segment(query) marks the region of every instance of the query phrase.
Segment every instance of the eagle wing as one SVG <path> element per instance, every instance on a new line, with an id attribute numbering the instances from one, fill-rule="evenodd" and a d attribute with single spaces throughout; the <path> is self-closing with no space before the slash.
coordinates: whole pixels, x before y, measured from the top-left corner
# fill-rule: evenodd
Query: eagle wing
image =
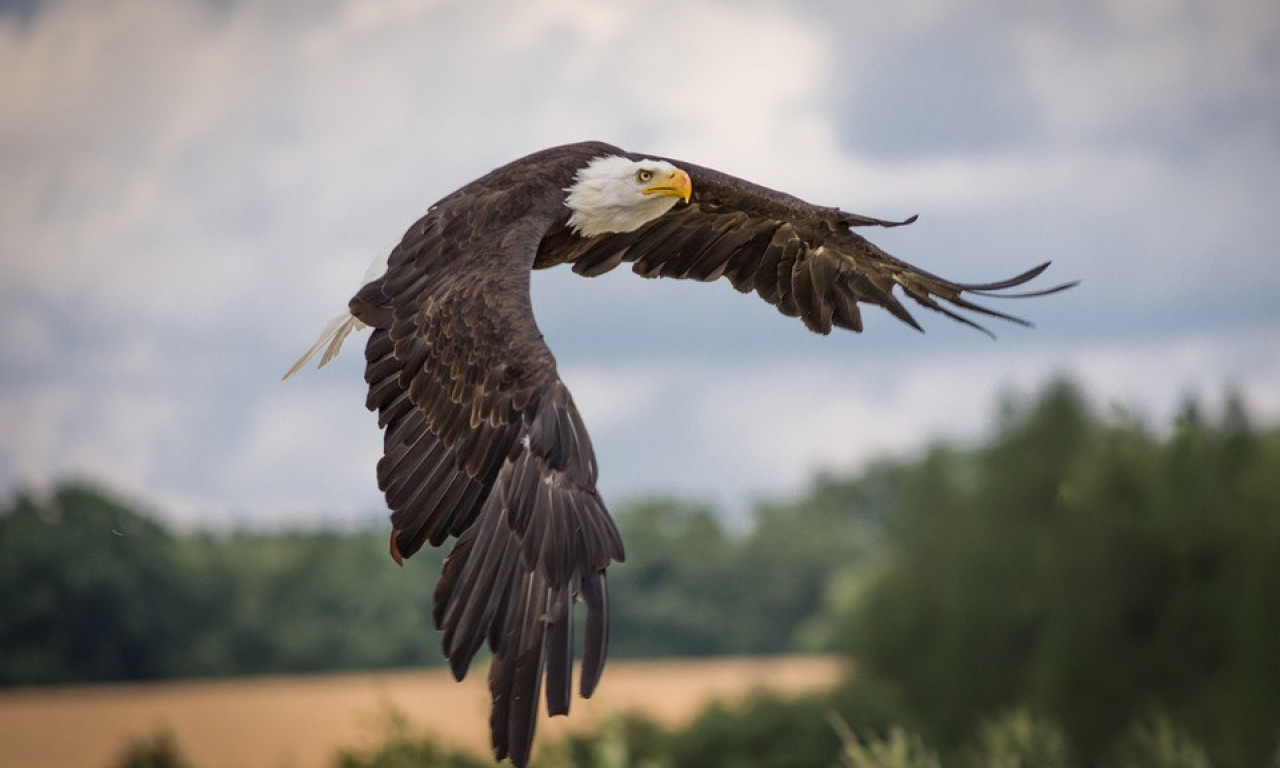
<path id="1" fill-rule="evenodd" d="M 456 535 L 435 593 L 434 621 L 442 632 L 444 653 L 456 678 L 462 679 L 479 647 L 487 641 L 493 653 L 489 684 L 493 701 L 491 728 L 495 755 L 523 766 L 529 758 L 544 673 L 549 714 L 568 712 L 574 647 L 572 606 L 579 599 L 587 604 L 580 691 L 585 698 L 593 692 L 605 662 L 608 620 L 605 569 L 612 560 L 623 560 L 622 542 L 596 489 L 596 462 L 585 427 L 534 322 L 529 296 L 529 265 L 541 231 L 512 239 L 510 232 L 489 234 L 472 219 L 485 203 L 481 198 L 430 212 L 392 253 L 384 276 L 366 285 L 351 302 L 352 314 L 375 328 L 366 348 L 367 407 L 377 411 L 384 434 L 384 455 L 377 467 L 378 483 L 392 512 L 391 554 L 398 560 Z"/>
<path id="2" fill-rule="evenodd" d="M 1004 298 L 1046 295 L 1071 287 L 1075 282 L 1023 293 L 1008 292 L 1038 277 L 1049 265 L 1048 261 L 1009 279 L 983 283 L 962 283 L 945 279 L 895 258 L 852 230 L 861 226 L 899 226 L 916 220 L 889 221 L 819 206 L 717 171 L 676 160 L 668 160 L 690 174 L 693 192 L 690 200 L 632 232 L 607 234 L 584 239 L 562 226 L 543 240 L 535 265 L 539 268 L 568 263 L 576 273 L 593 277 L 630 261 L 634 272 L 645 277 L 672 277 L 710 281 L 724 276 L 739 292 L 755 292 L 785 315 L 801 318 L 809 329 L 827 335 L 835 326 L 859 332 L 864 328 L 859 304 L 876 304 L 919 331 L 921 327 L 894 291 L 895 287 L 916 303 L 991 335 L 986 328 L 962 312 L 976 313 L 1026 325 L 1027 321 L 970 301 L 969 295 Z"/>

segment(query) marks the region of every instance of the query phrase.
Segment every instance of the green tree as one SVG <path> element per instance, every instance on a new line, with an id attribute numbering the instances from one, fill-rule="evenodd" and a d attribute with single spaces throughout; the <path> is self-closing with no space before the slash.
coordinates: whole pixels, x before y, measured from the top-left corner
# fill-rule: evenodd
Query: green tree
<path id="1" fill-rule="evenodd" d="M 874 471 L 853 482 L 842 482 L 830 476 L 819 476 L 804 495 L 789 501 L 758 504 L 750 527 L 738 549 L 734 570 L 737 604 L 726 630 L 743 644 L 736 652 L 757 653 L 831 650 L 836 636 L 833 617 L 827 613 L 829 594 L 839 576 L 853 571 L 883 543 L 883 514 L 894 478 Z"/>
<path id="2" fill-rule="evenodd" d="M 28 495 L 19 496 L 0 518 L 0 649 L 0 684 L 146 678 L 172 674 L 179 665 L 174 652 L 188 634 L 181 612 L 172 609 L 185 603 L 190 586 L 179 567 L 176 540 L 160 526 L 86 484 L 72 483 L 60 486 L 43 505 Z"/>
<path id="3" fill-rule="evenodd" d="M 431 594 L 442 557 L 438 551 L 425 552 L 397 568 L 387 555 L 385 532 L 329 531 L 174 535 L 148 515 L 86 484 L 60 485 L 46 501 L 19 494 L 0 519 L 0 685 L 385 667 L 440 663 L 439 645 L 430 614 Z"/>
<path id="4" fill-rule="evenodd" d="M 617 656 L 705 655 L 735 652 L 737 638 L 726 629 L 733 623 L 732 615 L 738 608 L 740 591 L 736 583 L 737 547 L 711 506 L 668 500 L 651 500 L 628 505 L 620 509 L 616 519 L 627 550 L 627 562 L 610 567 L 611 653 Z"/>
<path id="5" fill-rule="evenodd" d="M 983 445 L 968 450 L 937 446 L 905 474 L 892 527 L 893 559 L 851 615 L 848 649 L 870 675 L 896 686 L 929 735 L 951 749 L 967 738 L 981 719 L 1020 705 L 1061 722 L 1081 759 L 1094 763 L 1137 716 L 1156 703 L 1221 764 L 1258 764 L 1271 752 L 1280 715 L 1280 565 L 1280 433 L 1255 433 L 1237 400 L 1228 401 L 1217 424 L 1190 406 L 1169 438 L 1128 419 L 1101 420 L 1073 386 L 1059 381 L 1030 403 L 1008 402 L 998 432 Z"/>
<path id="6" fill-rule="evenodd" d="M 826 696 L 816 695 L 788 698 L 766 693 L 757 693 L 741 704 L 733 707 L 718 703 L 711 704 L 688 726 L 673 734 L 670 739 L 668 760 L 672 768 L 703 768 L 707 766 L 730 766 L 734 768 L 818 768 L 832 765 L 839 752 L 839 738 L 825 718 L 831 707 Z"/>
<path id="7" fill-rule="evenodd" d="M 852 485 L 821 476 L 807 494 L 793 501 L 758 504 L 744 531 L 731 532 L 713 507 L 675 500 L 650 500 L 621 506 L 616 517 L 627 548 L 628 561 L 610 568 L 613 652 L 618 656 L 762 654 L 831 649 L 836 616 L 828 611 L 827 593 L 836 575 L 854 566 L 881 538 L 878 515 L 885 502 L 884 478 L 878 476 Z"/>
<path id="8" fill-rule="evenodd" d="M 191 656 L 208 665 L 207 669 L 193 668 L 192 673 L 304 672 L 331 669 L 365 669 L 440 663 L 441 656 L 429 606 L 440 563 L 439 552 L 428 550 L 397 568 L 388 556 L 385 531 L 240 532 L 222 536 L 204 534 L 187 541 L 202 609 L 217 620 L 206 625 Z"/>

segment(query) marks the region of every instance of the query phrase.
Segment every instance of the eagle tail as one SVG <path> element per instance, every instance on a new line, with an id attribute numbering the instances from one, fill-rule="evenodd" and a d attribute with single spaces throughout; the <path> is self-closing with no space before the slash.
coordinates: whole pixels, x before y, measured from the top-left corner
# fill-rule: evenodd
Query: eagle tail
<path id="1" fill-rule="evenodd" d="M 318 339 L 283 376 L 281 380 L 287 380 L 301 370 L 323 347 L 324 351 L 316 368 L 322 368 L 338 355 L 345 339 L 351 332 L 362 329 L 367 326 L 352 314 L 345 313 L 334 318 L 328 322 Z"/>

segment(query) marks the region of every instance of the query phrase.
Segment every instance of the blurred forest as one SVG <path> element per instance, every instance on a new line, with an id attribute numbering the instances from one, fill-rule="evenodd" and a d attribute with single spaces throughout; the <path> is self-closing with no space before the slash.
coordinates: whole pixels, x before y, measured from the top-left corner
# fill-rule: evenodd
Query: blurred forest
<path id="1" fill-rule="evenodd" d="M 915 457 L 883 460 L 853 477 L 820 476 L 796 499 L 758 504 L 746 526 L 730 529 L 709 506 L 669 500 L 640 501 L 615 508 L 630 559 L 610 570 L 614 657 L 836 651 L 853 659 L 851 679 L 827 696 L 785 701 L 762 696 L 737 709 L 714 707 L 680 733 L 662 734 L 649 724 L 626 722 L 583 742 L 555 746 L 555 765 L 593 765 L 600 743 L 655 764 L 678 766 L 939 765 L 1263 765 L 1280 751 L 1280 428 L 1251 425 L 1245 404 L 1233 397 L 1208 409 L 1189 401 L 1174 424 L 1152 426 L 1117 409 L 1102 413 L 1071 383 L 1059 380 L 1032 397 L 1008 397 L 989 435 L 973 445 L 935 444 Z M 430 615 L 431 590 L 442 554 L 425 551 L 398 570 L 386 555 L 386 530 L 175 533 L 145 511 L 83 483 L 66 483 L 47 497 L 19 493 L 0 514 L 0 685 L 408 666 L 440 662 Z M 377 765 L 377 756 L 346 755 L 344 765 Z M 1140 757 L 1163 749 L 1173 757 L 1164 763 Z M 907 762 L 877 762 L 878 748 Z"/>

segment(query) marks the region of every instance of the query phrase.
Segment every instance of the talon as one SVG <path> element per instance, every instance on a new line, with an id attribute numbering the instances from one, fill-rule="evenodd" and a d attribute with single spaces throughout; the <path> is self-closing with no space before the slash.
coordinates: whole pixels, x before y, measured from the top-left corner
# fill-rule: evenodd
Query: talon
<path id="1" fill-rule="evenodd" d="M 390 536 L 389 552 L 391 557 L 397 565 L 402 566 L 404 558 L 399 549 L 397 542 L 398 530 L 392 529 Z"/>

